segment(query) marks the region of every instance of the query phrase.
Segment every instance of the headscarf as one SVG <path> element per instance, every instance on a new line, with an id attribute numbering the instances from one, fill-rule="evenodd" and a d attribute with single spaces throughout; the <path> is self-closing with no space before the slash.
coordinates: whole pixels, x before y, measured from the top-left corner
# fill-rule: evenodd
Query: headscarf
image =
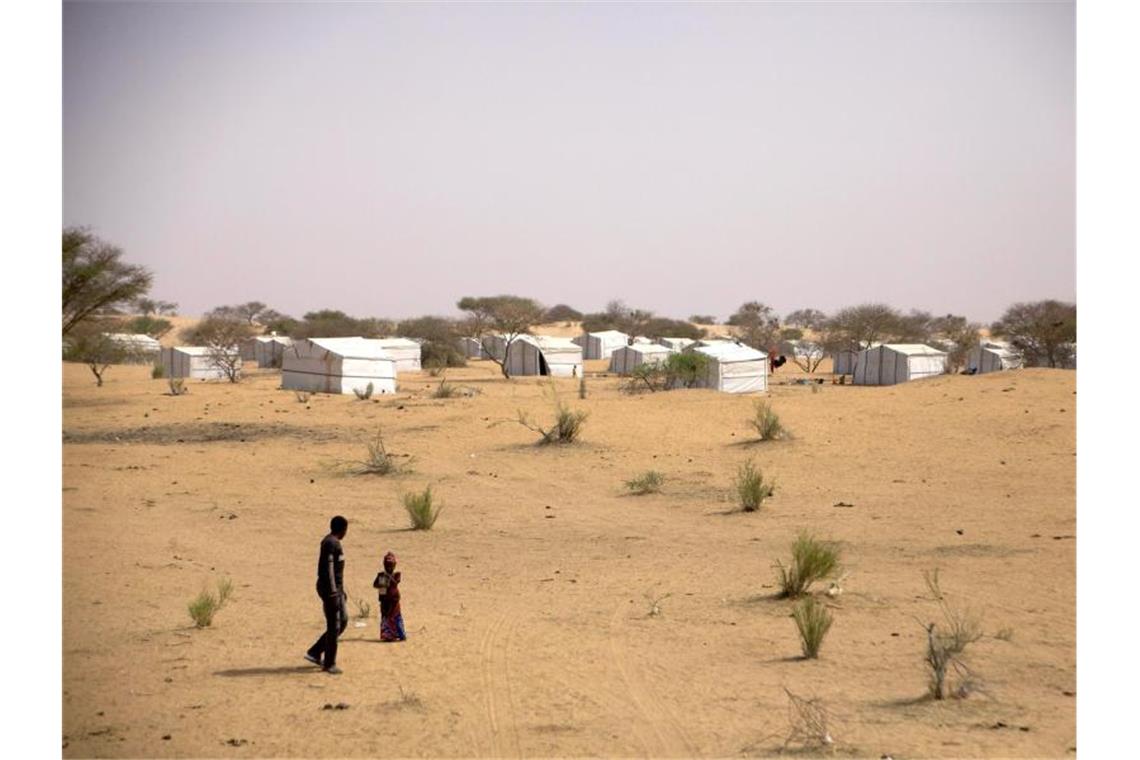
<path id="1" fill-rule="evenodd" d="M 393 553 L 389 551 L 383 558 L 383 563 L 386 570 L 390 568 L 395 566 L 397 562 L 397 558 Z"/>

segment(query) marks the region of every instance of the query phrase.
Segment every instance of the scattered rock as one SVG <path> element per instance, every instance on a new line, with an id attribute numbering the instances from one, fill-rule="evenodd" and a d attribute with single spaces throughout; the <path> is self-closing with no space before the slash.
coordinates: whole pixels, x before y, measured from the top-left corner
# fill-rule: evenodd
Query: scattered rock
<path id="1" fill-rule="evenodd" d="M 840 501 L 833 504 L 833 507 L 840 508 L 850 508 L 856 506 L 852 503 L 844 502 L 845 501 Z"/>
<path id="2" fill-rule="evenodd" d="M 956 529 L 956 534 L 962 536 L 960 535 L 964 535 L 964 529 Z"/>
<path id="3" fill-rule="evenodd" d="M 339 702 L 335 704 L 327 703 L 320 709 L 325 710 L 346 710 L 351 706 L 347 703 Z"/>
<path id="4" fill-rule="evenodd" d="M 235 747 L 239 747 L 248 744 L 248 740 L 232 738 L 225 741 L 224 744 Z"/>
<path id="5" fill-rule="evenodd" d="M 167 741 L 171 740 L 172 738 L 171 734 L 166 734 L 162 736 L 162 740 Z"/>

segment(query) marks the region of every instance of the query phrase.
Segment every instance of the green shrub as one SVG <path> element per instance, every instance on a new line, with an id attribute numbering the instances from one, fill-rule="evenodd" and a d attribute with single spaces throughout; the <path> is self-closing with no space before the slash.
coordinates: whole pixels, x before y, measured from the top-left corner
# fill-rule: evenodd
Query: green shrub
<path id="1" fill-rule="evenodd" d="M 374 384 L 370 381 L 364 389 L 364 390 L 357 388 L 353 388 L 353 392 L 358 400 L 366 400 L 370 399 L 374 391 Z"/>
<path id="2" fill-rule="evenodd" d="M 766 498 L 772 495 L 776 486 L 774 482 L 765 480 L 761 471 L 754 464 L 752 460 L 748 460 L 739 466 L 735 482 L 735 486 L 742 511 L 749 512 L 758 510 Z"/>
<path id="3" fill-rule="evenodd" d="M 833 576 L 839 568 L 840 552 L 836 544 L 818 540 L 808 532 L 800 532 L 792 547 L 792 559 L 789 568 L 777 560 L 778 578 L 782 597 L 797 597 L 805 593 L 814 582 Z"/>
<path id="4" fill-rule="evenodd" d="M 649 470 L 638 476 L 625 482 L 626 487 L 633 495 L 642 495 L 660 492 L 664 482 L 664 476 L 659 472 L 653 470 Z"/>
<path id="5" fill-rule="evenodd" d="M 226 604 L 232 596 L 233 588 L 232 582 L 227 578 L 217 581 L 217 594 L 204 589 L 188 605 L 188 611 L 197 628 L 204 628 L 210 626 L 214 617 Z"/>
<path id="6" fill-rule="evenodd" d="M 690 388 L 697 387 L 707 376 L 709 358 L 703 354 L 692 352 L 683 352 L 669 355 L 663 364 L 662 370 L 664 374 L 664 387 L 668 389 L 677 387 Z"/>
<path id="7" fill-rule="evenodd" d="M 440 505 L 433 505 L 434 498 L 430 484 L 422 493 L 406 493 L 401 498 L 404 507 L 410 519 L 411 527 L 415 530 L 430 530 L 435 523 L 442 508 Z"/>
<path id="8" fill-rule="evenodd" d="M 814 597 L 808 596 L 801 601 L 793 610 L 793 617 L 800 636 L 803 654 L 805 658 L 816 658 L 823 641 L 833 622 L 832 616 L 823 602 L 817 601 Z"/>
<path id="9" fill-rule="evenodd" d="M 161 379 L 165 378 L 165 368 L 161 362 L 157 362 L 152 366 L 151 375 L 152 379 Z"/>
<path id="10" fill-rule="evenodd" d="M 770 403 L 762 401 L 757 401 L 754 410 L 754 415 L 750 422 L 751 426 L 756 430 L 761 441 L 771 441 L 789 437 L 789 432 L 783 426 L 778 416 L 773 410 Z"/>
<path id="11" fill-rule="evenodd" d="M 569 444 L 575 442 L 579 437 L 588 413 L 584 411 L 573 411 L 561 403 L 557 403 L 555 421 L 553 426 L 546 428 L 532 421 L 523 411 L 519 411 L 519 423 L 531 430 L 541 434 L 540 445 L 555 444 Z"/>

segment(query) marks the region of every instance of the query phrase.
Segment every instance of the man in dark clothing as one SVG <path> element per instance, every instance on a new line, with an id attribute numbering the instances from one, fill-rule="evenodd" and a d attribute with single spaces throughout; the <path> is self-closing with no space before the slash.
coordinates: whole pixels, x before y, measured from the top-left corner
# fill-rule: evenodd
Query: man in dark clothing
<path id="1" fill-rule="evenodd" d="M 348 622 L 343 585 L 344 556 L 341 543 L 347 532 L 348 520 L 339 514 L 330 521 L 330 534 L 323 538 L 320 545 L 317 573 L 317 592 L 322 601 L 326 629 L 304 656 L 306 660 L 321 666 L 323 670 L 331 674 L 340 674 L 341 670 L 336 665 L 338 637 L 346 629 Z"/>

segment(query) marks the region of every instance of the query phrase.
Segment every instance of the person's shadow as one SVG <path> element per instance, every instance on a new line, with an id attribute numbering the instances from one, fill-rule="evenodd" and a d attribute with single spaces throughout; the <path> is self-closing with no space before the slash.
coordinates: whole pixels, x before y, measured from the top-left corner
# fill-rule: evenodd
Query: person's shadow
<path id="1" fill-rule="evenodd" d="M 224 677 L 238 677 L 280 675 L 292 675 L 306 673 L 318 674 L 322 672 L 320 668 L 313 665 L 300 665 L 296 666 L 260 667 L 230 669 L 217 671 L 213 675 Z"/>

